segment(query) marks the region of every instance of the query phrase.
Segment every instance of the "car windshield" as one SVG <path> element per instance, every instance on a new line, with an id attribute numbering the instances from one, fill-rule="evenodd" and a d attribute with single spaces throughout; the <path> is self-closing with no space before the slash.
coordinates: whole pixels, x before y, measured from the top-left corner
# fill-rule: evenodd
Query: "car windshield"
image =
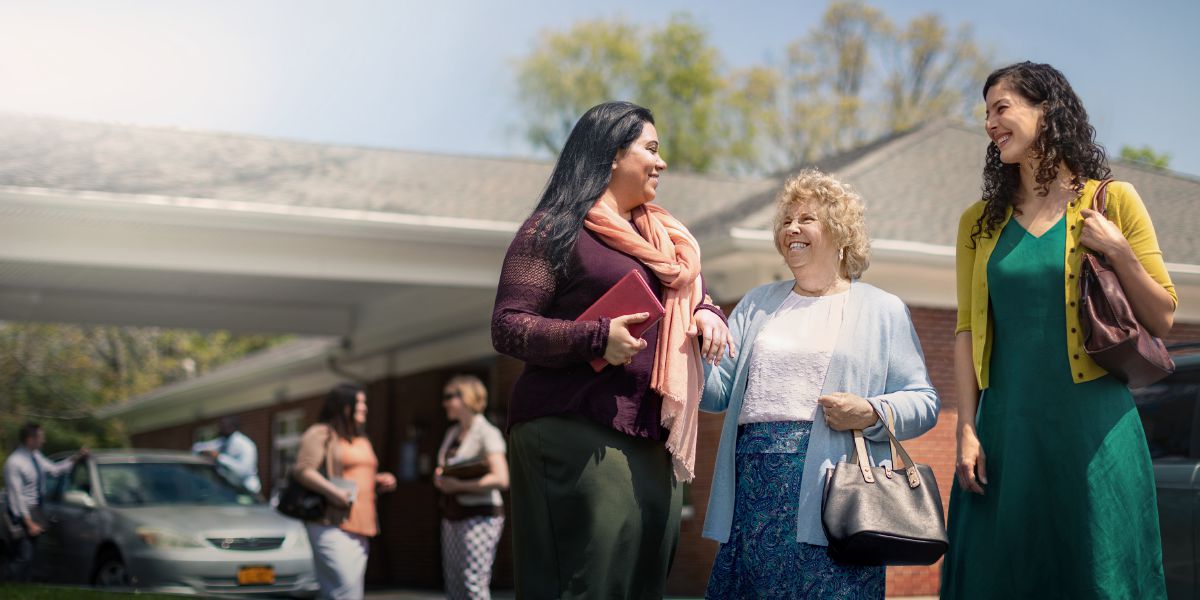
<path id="1" fill-rule="evenodd" d="M 99 478 L 106 502 L 111 506 L 130 506 L 176 504 L 236 505 L 249 505 L 261 502 L 256 495 L 232 483 L 220 474 L 210 465 L 198 463 L 165 463 L 115 463 L 98 465 Z"/>

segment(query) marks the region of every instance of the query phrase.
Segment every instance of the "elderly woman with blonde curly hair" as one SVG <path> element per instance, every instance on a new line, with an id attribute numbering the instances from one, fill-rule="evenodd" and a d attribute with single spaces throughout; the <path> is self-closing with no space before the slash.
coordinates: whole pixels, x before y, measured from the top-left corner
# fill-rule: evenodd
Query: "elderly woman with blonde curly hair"
<path id="1" fill-rule="evenodd" d="M 774 243 L 794 277 L 754 288 L 743 297 L 728 320 L 733 341 L 743 350 L 734 358 L 727 357 L 708 371 L 701 409 L 725 414 L 703 533 L 721 544 L 711 575 L 706 598 L 794 597 L 815 598 L 884 598 L 884 567 L 846 565 L 829 559 L 821 520 L 821 499 L 825 472 L 852 451 L 851 429 L 861 429 L 870 440 L 887 440 L 883 419 L 889 419 L 899 439 L 913 438 L 935 426 L 940 402 L 927 374 L 922 351 L 906 306 L 895 296 L 857 280 L 869 264 L 869 244 L 861 199 L 850 187 L 825 174 L 810 169 L 788 180 L 779 196 L 774 225 Z"/>

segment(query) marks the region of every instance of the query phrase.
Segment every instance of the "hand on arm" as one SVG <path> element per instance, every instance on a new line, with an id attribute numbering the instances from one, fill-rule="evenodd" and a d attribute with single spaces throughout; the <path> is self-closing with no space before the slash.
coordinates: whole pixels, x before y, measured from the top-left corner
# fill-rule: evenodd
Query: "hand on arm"
<path id="1" fill-rule="evenodd" d="M 726 322 L 713 312 L 703 308 L 695 312 L 693 325 L 687 334 L 694 336 L 699 335 L 701 339 L 701 352 L 704 362 L 715 366 L 720 363 L 722 357 L 726 354 L 731 358 L 736 358 L 736 352 L 730 330 Z"/>

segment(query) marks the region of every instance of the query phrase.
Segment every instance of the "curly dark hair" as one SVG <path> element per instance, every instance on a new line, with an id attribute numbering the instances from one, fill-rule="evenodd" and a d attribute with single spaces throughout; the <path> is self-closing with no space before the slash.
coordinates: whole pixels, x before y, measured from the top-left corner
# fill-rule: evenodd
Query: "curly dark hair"
<path id="1" fill-rule="evenodd" d="M 1080 100 L 1062 73 L 1049 65 L 1026 61 L 998 69 L 989 75 L 983 87 L 984 99 L 993 86 L 1003 82 L 1029 102 L 1042 107 L 1043 114 L 1039 124 L 1039 132 L 1030 149 L 1038 159 L 1035 177 L 1038 195 L 1048 195 L 1049 184 L 1057 179 L 1061 163 L 1073 174 L 1072 185 L 1076 191 L 1082 190 L 1085 179 L 1102 179 L 1111 176 L 1104 148 L 1095 141 L 1096 133 Z M 972 244 L 981 236 L 990 237 L 1004 220 L 1006 208 L 1013 205 L 1020 182 L 1020 164 L 1002 164 L 999 150 L 994 142 L 989 142 L 986 152 L 982 193 L 985 207 L 971 234 Z"/>

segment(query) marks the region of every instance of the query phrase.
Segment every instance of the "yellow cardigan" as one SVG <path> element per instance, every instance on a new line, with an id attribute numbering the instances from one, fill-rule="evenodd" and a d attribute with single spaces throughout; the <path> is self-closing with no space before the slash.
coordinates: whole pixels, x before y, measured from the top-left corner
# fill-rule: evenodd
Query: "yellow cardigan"
<path id="1" fill-rule="evenodd" d="M 993 334 L 987 287 L 987 264 L 1003 227 L 1012 216 L 1012 208 L 1008 208 L 1005 218 L 989 237 L 980 236 L 972 248 L 970 234 L 985 207 L 981 200 L 968 208 L 960 219 L 956 245 L 956 274 L 958 307 L 956 333 L 972 331 L 972 355 L 975 371 L 980 389 L 988 388 L 988 370 Z M 1080 292 L 1077 278 L 1081 267 L 1079 241 L 1083 220 L 1080 210 L 1090 208 L 1098 180 L 1090 180 L 1085 184 L 1080 200 L 1069 202 L 1065 217 L 1067 225 L 1064 283 L 1064 309 L 1066 313 L 1066 348 L 1076 384 L 1102 377 L 1107 372 L 1086 355 L 1079 319 L 1078 301 Z M 1129 183 L 1113 181 L 1107 188 L 1107 216 L 1121 231 L 1148 274 L 1166 290 L 1177 304 L 1178 300 L 1174 286 L 1169 277 L 1150 217 L 1140 197 Z"/>

